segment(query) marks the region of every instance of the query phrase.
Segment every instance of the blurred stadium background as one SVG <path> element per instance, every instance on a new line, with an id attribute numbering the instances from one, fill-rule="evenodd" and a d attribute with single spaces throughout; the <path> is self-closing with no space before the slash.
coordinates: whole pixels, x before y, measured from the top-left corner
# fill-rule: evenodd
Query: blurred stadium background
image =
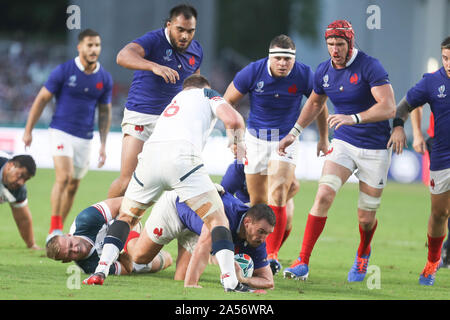
<path id="1" fill-rule="evenodd" d="M 192 0 L 187 2 L 195 6 L 199 12 L 196 38 L 203 46 L 205 55 L 200 71 L 209 78 L 214 88 L 223 93 L 237 71 L 250 62 L 266 56 L 269 42 L 275 36 L 282 33 L 290 35 L 296 43 L 298 59 L 315 69 L 319 63 L 328 58 L 323 35 L 326 25 L 333 20 L 344 18 L 351 21 L 355 30 L 357 47 L 380 60 L 388 72 L 398 101 L 403 97 L 408 89 L 420 79 L 423 73 L 437 70 L 441 65 L 439 45 L 443 38 L 450 34 L 450 0 L 284 0 L 280 1 L 258 0 Z M 101 64 L 112 74 L 114 81 L 112 131 L 108 140 L 108 159 L 104 170 L 118 170 L 120 158 L 120 126 L 124 106 L 133 72 L 117 65 L 115 61 L 117 52 L 127 43 L 149 31 L 163 26 L 171 7 L 183 1 L 139 0 L 87 0 L 71 1 L 33 0 L 3 1 L 0 16 L 0 149 L 12 153 L 24 153 L 20 130 L 24 127 L 33 99 L 55 66 L 77 55 L 76 47 L 78 34 L 82 29 L 91 28 L 99 32 L 102 38 Z M 400 157 L 394 156 L 389 178 L 402 182 L 421 181 L 421 157 L 410 150 Z M 301 137 L 310 156 L 306 156 L 298 166 L 297 178 L 313 179 L 318 176 L 322 162 L 315 157 L 315 143 L 317 136 L 314 126 Z M 222 146 L 220 138 L 222 129 L 219 124 L 214 134 L 219 138 L 217 143 L 210 144 L 204 151 L 213 158 L 206 157 L 211 173 L 220 175 L 231 159 L 231 154 L 224 155 L 218 151 Z M 52 167 L 51 158 L 45 149 L 46 139 L 44 129 L 29 151 L 33 155 L 37 155 L 39 167 Z M 71 14 L 66 11 L 71 4 L 80 7 L 80 29 L 69 29 L 65 23 Z M 36 128 L 47 128 L 53 112 L 53 106 L 47 106 Z M 245 118 L 248 113 L 248 101 L 244 100 L 238 108 Z M 422 126 L 425 131 L 428 125 L 429 108 L 425 107 Z M 409 122 L 406 127 L 411 147 L 412 131 Z M 328 102 L 331 113 L 334 106 Z"/>

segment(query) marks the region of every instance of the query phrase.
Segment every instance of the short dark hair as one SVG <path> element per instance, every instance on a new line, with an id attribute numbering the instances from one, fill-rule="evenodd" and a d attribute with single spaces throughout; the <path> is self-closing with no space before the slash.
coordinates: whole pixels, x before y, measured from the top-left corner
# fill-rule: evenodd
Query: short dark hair
<path id="1" fill-rule="evenodd" d="M 199 74 L 193 74 L 185 79 L 183 83 L 183 89 L 184 89 L 188 87 L 202 88 L 206 87 L 210 87 L 210 84 L 206 77 L 203 76 Z"/>
<path id="2" fill-rule="evenodd" d="M 246 216 L 251 218 L 255 220 L 255 221 L 259 221 L 262 219 L 266 220 L 271 226 L 275 226 L 276 222 L 276 218 L 274 213 L 272 209 L 266 204 L 257 204 L 255 205 L 254 205 L 247 211 Z"/>
<path id="3" fill-rule="evenodd" d="M 97 32 L 89 28 L 84 30 L 79 33 L 78 38 L 79 43 L 83 41 L 85 37 L 92 37 L 99 36 L 101 35 Z"/>
<path id="4" fill-rule="evenodd" d="M 441 46 L 441 50 L 444 49 L 450 49 L 450 36 L 447 37 L 442 41 Z"/>
<path id="5" fill-rule="evenodd" d="M 185 19 L 191 19 L 193 16 L 197 21 L 197 13 L 196 9 L 192 6 L 187 4 L 179 4 L 171 9 L 169 15 L 168 21 L 173 20 L 171 19 L 180 16 L 178 15 L 183 15 Z"/>
<path id="6" fill-rule="evenodd" d="M 296 49 L 295 44 L 292 39 L 288 36 L 283 34 L 281 34 L 272 39 L 270 43 L 269 48 L 277 47 L 285 49 Z"/>
<path id="7" fill-rule="evenodd" d="M 32 156 L 28 155 L 17 155 L 8 161 L 14 163 L 15 166 L 21 168 L 25 167 L 27 169 L 28 173 L 30 176 L 34 176 L 36 172 L 36 164 Z"/>

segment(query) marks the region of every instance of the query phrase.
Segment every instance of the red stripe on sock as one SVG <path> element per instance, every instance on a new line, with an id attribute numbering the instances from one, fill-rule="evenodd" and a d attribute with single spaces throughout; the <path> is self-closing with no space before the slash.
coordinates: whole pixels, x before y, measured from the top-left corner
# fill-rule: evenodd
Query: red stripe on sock
<path id="1" fill-rule="evenodd" d="M 441 250 L 443 242 L 445 238 L 445 235 L 441 237 L 431 237 L 427 234 L 428 242 L 428 261 L 431 262 L 438 262 L 441 257 Z"/>
<path id="2" fill-rule="evenodd" d="M 309 213 L 307 220 L 305 228 L 300 256 L 302 261 L 302 263 L 309 264 L 309 259 L 316 242 L 323 230 L 326 222 L 327 217 L 323 217 L 315 216 Z"/>
<path id="3" fill-rule="evenodd" d="M 375 224 L 371 230 L 366 231 L 362 229 L 361 225 L 359 225 L 360 239 L 360 243 L 358 249 L 358 256 L 360 257 L 363 255 L 368 255 L 370 251 L 370 244 L 373 237 L 375 231 L 377 227 L 378 221 L 376 221 Z"/>
<path id="4" fill-rule="evenodd" d="M 267 237 L 266 241 L 266 245 L 267 253 L 277 255 L 281 245 L 286 227 L 287 219 L 286 210 L 286 206 L 281 207 L 269 205 L 272 209 L 275 215 L 276 219 L 276 224 L 274 229 L 272 233 Z"/>

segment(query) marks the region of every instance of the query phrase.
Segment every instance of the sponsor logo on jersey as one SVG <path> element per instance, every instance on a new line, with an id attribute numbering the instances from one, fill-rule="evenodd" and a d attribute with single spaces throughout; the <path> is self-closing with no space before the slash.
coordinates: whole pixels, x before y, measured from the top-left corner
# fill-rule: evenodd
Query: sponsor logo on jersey
<path id="1" fill-rule="evenodd" d="M 69 81 L 68 86 L 73 87 L 77 86 L 76 85 L 76 79 L 77 79 L 76 75 L 72 75 L 69 77 Z"/>
<path id="2" fill-rule="evenodd" d="M 441 85 L 438 89 L 439 94 L 436 96 L 440 98 L 445 98 L 446 96 L 446 94 L 444 94 L 446 87 L 445 89 L 445 85 Z"/>
<path id="3" fill-rule="evenodd" d="M 256 86 L 258 87 L 255 90 L 255 91 L 260 93 L 265 91 L 263 89 L 264 85 L 264 81 L 259 81 Z"/>
<path id="4" fill-rule="evenodd" d="M 172 49 L 167 49 L 165 52 L 165 56 L 163 56 L 163 58 L 166 62 L 167 60 L 167 62 L 172 60 L 171 56 L 172 54 Z"/>
<path id="5" fill-rule="evenodd" d="M 323 82 L 322 86 L 325 88 L 329 87 L 328 80 L 329 82 L 329 77 L 327 73 L 323 78 Z"/>

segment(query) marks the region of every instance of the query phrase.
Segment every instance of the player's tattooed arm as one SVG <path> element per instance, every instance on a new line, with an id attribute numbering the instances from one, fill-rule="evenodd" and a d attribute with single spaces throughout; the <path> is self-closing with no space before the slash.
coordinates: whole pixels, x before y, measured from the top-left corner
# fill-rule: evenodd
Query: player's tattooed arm
<path id="1" fill-rule="evenodd" d="M 416 108 L 411 107 L 406 99 L 406 97 L 404 97 L 399 103 L 397 107 L 396 112 L 395 118 L 399 118 L 405 121 L 407 120 L 410 112 Z"/>

